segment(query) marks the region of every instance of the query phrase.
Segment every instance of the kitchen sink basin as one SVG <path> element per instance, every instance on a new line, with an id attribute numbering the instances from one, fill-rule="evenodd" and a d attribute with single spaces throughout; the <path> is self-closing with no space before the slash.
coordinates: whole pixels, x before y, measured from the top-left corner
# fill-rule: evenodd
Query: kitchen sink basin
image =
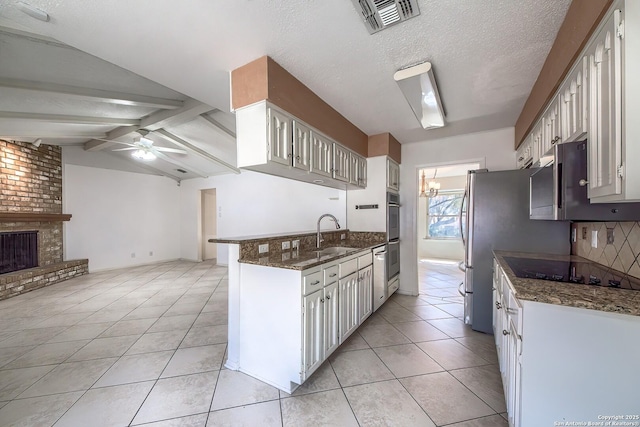
<path id="1" fill-rule="evenodd" d="M 318 254 L 319 255 L 335 255 L 344 254 L 348 252 L 353 250 L 357 250 L 357 248 L 338 246 L 340 247 L 329 247 L 322 249 L 315 250 L 314 252 Z"/>

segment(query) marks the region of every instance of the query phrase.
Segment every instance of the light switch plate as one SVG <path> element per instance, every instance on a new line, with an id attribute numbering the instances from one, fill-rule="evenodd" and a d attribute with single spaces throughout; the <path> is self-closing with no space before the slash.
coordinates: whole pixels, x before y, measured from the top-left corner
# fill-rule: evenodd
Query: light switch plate
<path id="1" fill-rule="evenodd" d="M 572 234 L 571 241 L 574 243 L 576 243 L 577 239 L 577 228 L 572 228 Z"/>
<path id="2" fill-rule="evenodd" d="M 282 242 L 282 250 L 288 250 L 290 247 L 290 241 L 286 241 Z"/>
<path id="3" fill-rule="evenodd" d="M 598 242 L 598 231 L 596 230 L 592 230 L 591 237 L 591 244 L 592 248 L 597 248 Z"/>
<path id="4" fill-rule="evenodd" d="M 299 249 L 299 247 L 300 241 L 298 240 L 294 240 L 293 239 L 292 244 L 293 249 Z"/>
<path id="5" fill-rule="evenodd" d="M 345 240 L 346 239 L 346 235 L 347 234 L 343 233 L 341 235 L 341 240 Z"/>
<path id="6" fill-rule="evenodd" d="M 259 248 L 259 254 L 266 253 L 269 251 L 269 245 L 267 244 L 260 244 L 258 250 Z"/>

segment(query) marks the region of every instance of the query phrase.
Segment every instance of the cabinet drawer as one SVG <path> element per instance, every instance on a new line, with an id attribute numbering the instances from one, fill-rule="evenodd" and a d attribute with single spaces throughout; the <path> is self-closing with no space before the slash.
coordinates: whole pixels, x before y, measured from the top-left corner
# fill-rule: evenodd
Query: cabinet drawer
<path id="1" fill-rule="evenodd" d="M 339 265 L 339 277 L 342 278 L 358 270 L 358 259 L 354 258 L 347 261 L 341 262 Z"/>
<path id="2" fill-rule="evenodd" d="M 323 271 L 321 270 L 316 272 L 310 273 L 304 276 L 303 277 L 303 295 L 307 295 L 318 290 L 322 289 L 324 285 L 323 276 Z"/>
<path id="3" fill-rule="evenodd" d="M 366 254 L 358 256 L 358 268 L 361 269 L 367 266 L 372 264 L 372 252 L 368 251 Z"/>
<path id="4" fill-rule="evenodd" d="M 325 286 L 337 281 L 338 279 L 338 265 L 333 265 L 329 267 L 328 267 L 323 270 L 324 274 L 324 282 Z"/>

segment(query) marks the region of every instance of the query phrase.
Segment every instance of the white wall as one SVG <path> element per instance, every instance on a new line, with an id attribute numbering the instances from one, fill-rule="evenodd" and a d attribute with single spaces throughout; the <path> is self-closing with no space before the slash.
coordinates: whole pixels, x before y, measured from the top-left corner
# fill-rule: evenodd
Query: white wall
<path id="1" fill-rule="evenodd" d="M 64 225 L 65 259 L 89 258 L 90 271 L 125 267 L 180 258 L 180 192 L 176 182 L 164 177 L 128 172 L 65 164 L 63 172 L 63 212 L 72 214 L 72 219 Z M 130 255 L 135 252 L 135 259 Z"/>
<path id="2" fill-rule="evenodd" d="M 205 260 L 213 259 L 217 257 L 217 244 L 208 242 L 208 240 L 217 237 L 217 217 L 216 194 L 216 190 L 214 189 L 201 190 L 202 200 L 202 237 L 202 259 Z"/>
<path id="3" fill-rule="evenodd" d="M 402 158 L 400 184 L 401 220 L 400 248 L 401 252 L 401 264 L 400 287 L 399 292 L 406 294 L 418 295 L 417 258 L 417 231 L 418 169 L 426 167 L 453 163 L 480 162 L 482 167 L 486 167 L 490 170 L 506 170 L 515 168 L 514 133 L 514 128 L 507 128 L 498 130 L 475 133 L 411 144 L 402 144 Z"/>
<path id="4" fill-rule="evenodd" d="M 185 259 L 199 260 L 201 256 L 201 203 L 200 190 L 215 188 L 218 212 L 217 225 L 217 234 L 219 238 L 276 233 L 315 231 L 318 218 L 325 213 L 330 213 L 336 216 L 343 227 L 346 223 L 346 192 L 344 191 L 249 171 L 244 171 L 239 175 L 227 175 L 182 181 L 180 189 L 181 225 L 180 229 L 181 241 L 181 257 Z M 218 264 L 228 264 L 228 246 L 221 243 L 218 247 Z M 325 221 L 322 229 L 332 229 L 333 222 Z"/>
<path id="5" fill-rule="evenodd" d="M 464 247 L 461 239 L 432 239 L 426 238 L 427 232 L 427 227 L 426 223 L 428 198 L 420 197 L 418 201 L 417 228 L 418 255 L 419 259 L 441 259 L 462 261 L 464 257 Z M 440 191 L 465 189 L 466 184 L 466 176 L 460 176 L 456 177 L 448 177 L 435 179 L 442 185 Z"/>

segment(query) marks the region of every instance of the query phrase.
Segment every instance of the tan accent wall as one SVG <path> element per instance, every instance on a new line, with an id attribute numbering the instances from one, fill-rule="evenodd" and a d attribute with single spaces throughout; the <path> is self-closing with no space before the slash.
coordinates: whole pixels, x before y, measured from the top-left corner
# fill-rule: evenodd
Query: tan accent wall
<path id="1" fill-rule="evenodd" d="M 343 145 L 363 156 L 367 156 L 368 146 L 368 136 L 349 121 L 286 70 L 269 57 L 265 56 L 233 71 L 231 75 L 232 95 L 232 108 L 236 109 L 266 99 L 312 126 Z"/>
<path id="2" fill-rule="evenodd" d="M 232 86 L 231 97 L 232 107 L 234 110 L 268 98 L 268 83 L 267 79 L 268 75 L 268 57 L 264 56 L 236 69 L 231 72 L 231 88 Z"/>
<path id="3" fill-rule="evenodd" d="M 531 130 L 536 121 L 541 114 L 544 107 L 556 91 L 579 54 L 614 0 L 573 0 L 568 10 L 564 21 L 559 30 L 555 41 L 518 119 L 515 126 L 515 148 L 519 146 Z"/>
<path id="4" fill-rule="evenodd" d="M 368 157 L 372 157 L 386 155 L 390 157 L 397 162 L 401 164 L 401 145 L 389 132 L 380 134 L 369 136 L 368 141 Z"/>

